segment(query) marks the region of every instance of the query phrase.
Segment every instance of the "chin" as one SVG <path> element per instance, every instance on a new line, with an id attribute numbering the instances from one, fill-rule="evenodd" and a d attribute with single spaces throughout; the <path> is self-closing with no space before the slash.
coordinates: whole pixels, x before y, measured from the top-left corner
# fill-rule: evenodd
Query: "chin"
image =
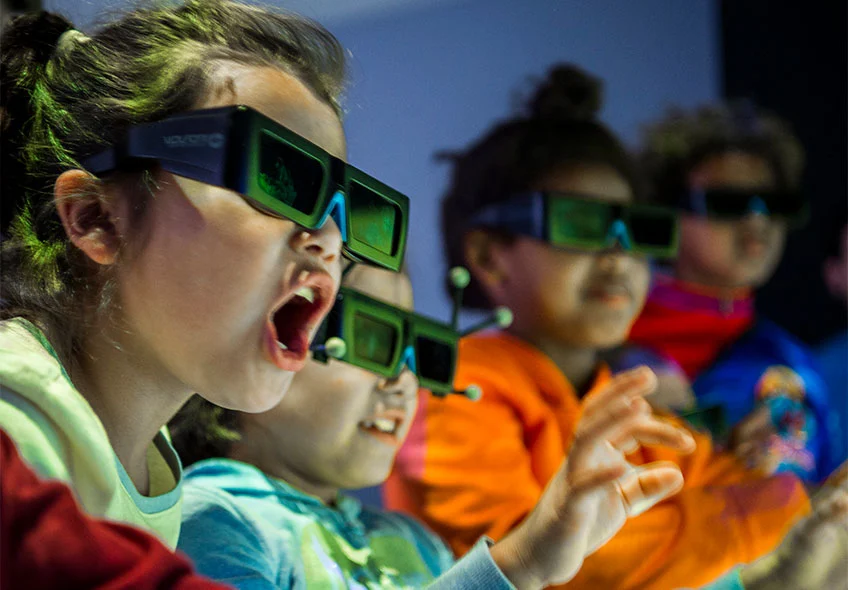
<path id="1" fill-rule="evenodd" d="M 758 288 L 767 282 L 772 273 L 772 269 L 768 268 L 751 268 L 750 266 L 746 268 L 736 268 L 724 282 L 731 288 L 739 289 Z"/>
<path id="2" fill-rule="evenodd" d="M 265 380 L 261 384 L 249 385 L 234 384 L 229 387 L 218 396 L 203 396 L 209 401 L 227 409 L 248 413 L 261 413 L 271 410 L 280 403 L 292 384 L 294 373 L 288 373 L 283 376 L 278 376 Z"/>
<path id="3" fill-rule="evenodd" d="M 587 336 L 587 348 L 593 348 L 603 350 L 608 350 L 620 346 L 626 341 L 629 334 L 630 323 L 626 326 L 612 327 L 601 331 L 597 330 L 592 330 Z"/>
<path id="4" fill-rule="evenodd" d="M 370 469 L 366 467 L 361 471 L 357 473 L 355 478 L 353 478 L 348 484 L 344 486 L 345 489 L 354 490 L 378 486 L 383 484 L 390 474 L 391 468 L 372 468 Z"/>

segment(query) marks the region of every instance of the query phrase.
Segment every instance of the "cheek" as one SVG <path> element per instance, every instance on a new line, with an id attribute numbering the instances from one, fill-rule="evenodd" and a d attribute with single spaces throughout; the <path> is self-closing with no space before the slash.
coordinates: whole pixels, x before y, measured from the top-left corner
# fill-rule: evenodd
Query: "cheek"
<path id="1" fill-rule="evenodd" d="M 718 223 L 696 218 L 684 218 L 681 223 L 681 254 L 685 256 L 693 256 L 699 258 L 713 258 L 730 254 L 735 240 L 735 231 L 732 223 Z"/>
<path id="2" fill-rule="evenodd" d="M 644 305 L 650 289 L 651 279 L 651 271 L 650 266 L 647 260 L 635 260 L 631 271 L 633 292 L 634 292 L 636 312 L 638 314 Z"/>
<path id="3" fill-rule="evenodd" d="M 567 314 L 576 309 L 579 305 L 593 266 L 593 257 L 589 255 L 575 254 L 564 252 L 556 252 L 554 256 L 545 260 L 541 286 L 544 300 L 547 308 L 555 310 L 559 315 Z"/>
<path id="4" fill-rule="evenodd" d="M 309 413 L 314 423 L 309 427 L 331 429 L 337 436 L 353 430 L 369 410 L 375 379 L 373 375 L 363 370 L 341 362 L 331 360 L 325 365 L 312 360 L 302 372 L 307 371 L 308 382 L 302 387 L 297 398 L 301 414 Z M 295 378 L 296 385 L 302 379 L 299 373 Z"/>
<path id="5" fill-rule="evenodd" d="M 281 261 L 285 260 L 285 236 L 294 224 L 263 215 L 251 209 L 238 197 L 228 194 L 206 199 L 198 207 L 180 194 L 157 195 L 157 205 L 151 213 L 152 226 L 148 240 L 134 262 L 127 295 L 142 300 L 145 307 L 159 307 L 148 311 L 178 317 L 176 326 L 194 330 L 227 325 L 234 315 L 252 315 L 245 310 L 261 308 L 259 299 L 271 297 L 272 285 L 282 277 Z"/>
<path id="6" fill-rule="evenodd" d="M 268 424 L 269 429 L 284 429 L 289 437 L 313 450 L 324 453 L 337 447 L 339 441 L 345 440 L 356 426 L 353 422 L 354 417 L 361 414 L 361 401 L 357 395 L 357 389 L 342 380 L 326 379 L 304 383 L 297 375 L 291 389 L 277 408 L 277 418 L 271 417 Z"/>
<path id="7" fill-rule="evenodd" d="M 770 251 L 776 252 L 778 257 L 779 257 L 785 245 L 787 236 L 787 229 L 785 224 L 777 223 L 773 223 L 770 228 Z"/>

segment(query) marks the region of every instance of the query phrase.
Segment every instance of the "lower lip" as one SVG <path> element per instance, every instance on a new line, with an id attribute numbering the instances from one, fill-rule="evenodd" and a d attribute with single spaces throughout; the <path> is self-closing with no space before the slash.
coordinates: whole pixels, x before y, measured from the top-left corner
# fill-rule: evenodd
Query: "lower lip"
<path id="1" fill-rule="evenodd" d="M 628 306 L 630 302 L 630 298 L 629 295 L 616 293 L 594 292 L 590 292 L 589 295 L 590 299 L 597 301 L 611 307 L 620 308 Z"/>
<path id="2" fill-rule="evenodd" d="M 363 432 L 373 437 L 379 441 L 389 446 L 397 447 L 399 443 L 399 440 L 396 434 L 387 433 L 380 431 L 373 427 L 366 427 L 360 424 L 359 429 Z"/>
<path id="3" fill-rule="evenodd" d="M 279 347 L 276 338 L 276 331 L 270 326 L 266 326 L 265 335 L 265 347 L 272 363 L 279 368 L 285 371 L 297 372 L 301 370 L 305 365 L 307 358 L 305 347 L 303 352 L 297 352 L 293 350 L 284 350 Z"/>

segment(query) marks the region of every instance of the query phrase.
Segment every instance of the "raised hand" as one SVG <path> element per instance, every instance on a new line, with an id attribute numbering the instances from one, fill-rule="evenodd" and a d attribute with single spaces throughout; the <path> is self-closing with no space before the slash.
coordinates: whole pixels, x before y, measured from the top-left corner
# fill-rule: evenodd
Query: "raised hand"
<path id="1" fill-rule="evenodd" d="M 813 589 L 843 590 L 848 588 L 848 462 L 832 475 L 813 500 L 813 513 L 799 521 L 776 550 L 742 569 L 741 576 L 746 590 Z"/>
<path id="2" fill-rule="evenodd" d="M 538 588 L 566 582 L 577 574 L 585 557 L 599 548 L 620 530 L 627 518 L 641 513 L 678 491 L 683 486 L 683 477 L 677 465 L 668 461 L 636 466 L 630 464 L 625 456 L 643 444 L 667 446 L 682 453 L 694 451 L 694 440 L 687 431 L 655 416 L 645 398 L 656 388 L 656 377 L 649 369 L 642 367 L 616 376 L 606 387 L 585 401 L 583 414 L 572 446 L 558 473 L 551 481 L 533 512 L 513 532 L 492 548 L 492 555 L 507 577 L 520 589 Z"/>

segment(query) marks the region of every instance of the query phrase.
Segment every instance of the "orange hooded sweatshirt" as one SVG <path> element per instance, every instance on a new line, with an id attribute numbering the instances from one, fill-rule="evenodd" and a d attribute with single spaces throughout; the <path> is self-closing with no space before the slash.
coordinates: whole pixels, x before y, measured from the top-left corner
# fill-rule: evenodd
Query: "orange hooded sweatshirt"
<path id="1" fill-rule="evenodd" d="M 499 540 L 531 511 L 567 453 L 581 414 L 581 398 L 554 363 L 543 353 L 526 342 L 501 332 L 469 337 L 461 342 L 456 384 L 460 389 L 476 383 L 484 390 L 483 398 L 475 403 L 456 395 L 443 399 L 420 395 L 418 414 L 384 489 L 386 507 L 409 513 L 424 520 L 461 555 L 471 548 L 482 534 Z M 714 451 L 710 437 L 695 433 L 697 449 L 686 457 L 661 448 L 642 448 L 628 458 L 636 465 L 665 459 L 679 464 L 685 477 L 684 490 L 643 514 L 629 520 L 615 537 L 586 560 L 579 574 L 565 588 L 667 589 L 707 584 L 737 564 L 750 561 L 774 549 L 796 519 L 811 509 L 801 482 L 792 475 L 764 478 L 742 467 L 733 457 Z M 600 366 L 588 396 L 610 380 L 609 368 Z"/>

